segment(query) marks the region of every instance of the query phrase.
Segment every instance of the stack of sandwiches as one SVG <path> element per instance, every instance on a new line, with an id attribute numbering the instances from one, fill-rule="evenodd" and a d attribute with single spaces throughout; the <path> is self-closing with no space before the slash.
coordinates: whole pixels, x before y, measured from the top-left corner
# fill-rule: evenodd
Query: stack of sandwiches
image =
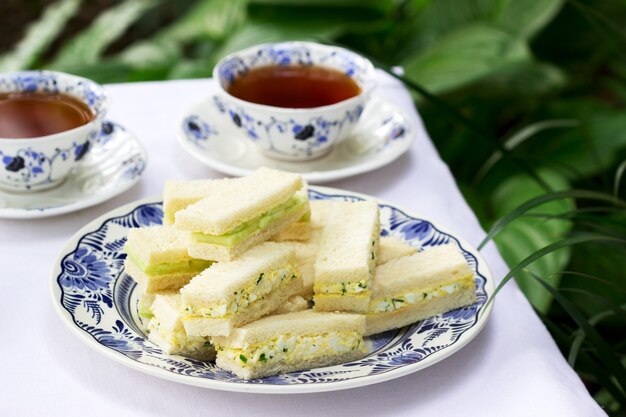
<path id="1" fill-rule="evenodd" d="M 164 225 L 130 230 L 126 245 L 126 272 L 139 284 L 139 315 L 145 319 L 149 339 L 167 353 L 208 361 L 245 379 L 255 378 L 357 360 L 367 354 L 365 336 L 399 328 L 423 319 L 475 302 L 474 275 L 456 244 L 419 250 L 394 237 L 381 237 L 378 204 L 373 201 L 308 200 L 306 185 L 299 175 L 263 168 L 246 177 L 216 180 L 167 181 L 163 195 Z"/>

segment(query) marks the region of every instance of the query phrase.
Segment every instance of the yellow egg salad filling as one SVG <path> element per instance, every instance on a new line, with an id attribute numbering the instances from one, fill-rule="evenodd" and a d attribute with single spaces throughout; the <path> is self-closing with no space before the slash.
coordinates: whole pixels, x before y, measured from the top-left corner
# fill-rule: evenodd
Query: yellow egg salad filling
<path id="1" fill-rule="evenodd" d="M 243 367 L 271 362 L 294 363 L 322 356 L 337 355 L 356 350 L 366 353 L 366 350 L 362 335 L 353 331 L 346 331 L 312 335 L 297 335 L 287 334 L 278 336 L 262 344 L 253 345 L 242 349 L 216 346 L 217 350 L 228 358 L 237 362 Z"/>
<path id="2" fill-rule="evenodd" d="M 187 335 L 182 325 L 177 327 L 174 331 L 169 331 L 162 329 L 159 320 L 153 316 L 148 325 L 148 331 L 158 333 L 159 337 L 173 347 L 173 353 L 187 353 L 196 352 L 194 353 L 208 352 L 214 349 L 214 346 L 204 337 L 191 337 Z"/>
<path id="3" fill-rule="evenodd" d="M 247 307 L 251 304 L 262 299 L 269 293 L 282 288 L 299 276 L 299 272 L 294 264 L 287 264 L 282 267 L 259 275 L 256 280 L 246 287 L 233 293 L 228 301 L 212 304 L 214 305 L 199 307 L 183 306 L 186 317 L 200 316 L 214 318 L 220 318 L 230 316 Z"/>
<path id="4" fill-rule="evenodd" d="M 417 303 L 452 294 L 462 289 L 474 288 L 475 285 L 473 275 L 454 283 L 426 289 L 418 289 L 401 294 L 396 296 L 374 299 L 370 302 L 368 314 L 372 314 L 384 312 L 389 312 L 403 308 Z"/>
<path id="5" fill-rule="evenodd" d="M 325 283 L 315 285 L 314 291 L 316 296 L 325 295 L 339 295 L 362 296 L 367 296 L 371 292 L 366 280 L 361 280 L 357 282 L 347 282 Z"/>

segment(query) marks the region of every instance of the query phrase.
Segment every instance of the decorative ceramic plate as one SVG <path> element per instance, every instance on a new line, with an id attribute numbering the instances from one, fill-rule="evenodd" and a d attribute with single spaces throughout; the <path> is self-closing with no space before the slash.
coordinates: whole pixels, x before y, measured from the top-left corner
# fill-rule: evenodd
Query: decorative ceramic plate
<path id="1" fill-rule="evenodd" d="M 145 150 L 135 136 L 118 124 L 104 120 L 101 131 L 79 167 L 73 170 L 63 184 L 50 190 L 27 193 L 15 193 L 0 190 L 0 218 L 38 218 L 59 215 L 95 205 L 111 198 L 127 190 L 139 180 L 144 170 L 147 156 Z"/>
<path id="2" fill-rule="evenodd" d="M 474 248 L 457 236 L 421 216 L 413 214 L 387 203 L 380 202 L 382 235 L 393 235 L 418 248 L 452 243 L 458 245 L 476 275 L 476 303 L 402 328 L 366 338 L 370 353 L 363 359 L 335 366 L 302 371 L 260 379 L 244 380 L 218 368 L 214 364 L 163 353 L 160 348 L 147 339 L 137 312 L 138 292 L 135 282 L 123 271 L 124 255 L 123 248 L 129 228 L 162 224 L 162 203 L 156 199 L 148 199 L 123 206 L 93 221 L 78 232 L 66 245 L 55 264 L 52 276 L 52 293 L 56 307 L 63 320 L 81 340 L 105 355 L 135 369 L 173 381 L 221 390 L 266 393 L 299 393 L 337 390 L 372 384 L 399 377 L 427 367 L 453 354 L 475 337 L 485 325 L 491 309 L 485 309 L 485 303 L 494 290 L 493 281 L 486 263 Z M 312 187 L 309 192 L 310 199 L 357 200 L 372 198 L 367 196 L 330 188 Z"/>
<path id="3" fill-rule="evenodd" d="M 244 176 L 262 166 L 287 171 L 299 173 L 310 183 L 322 183 L 341 179 L 374 170 L 392 162 L 408 150 L 414 138 L 416 129 L 411 119 L 407 117 L 400 108 L 374 95 L 364 111 L 359 122 L 348 139 L 341 142 L 327 155 L 314 160 L 295 162 L 281 161 L 264 156 L 250 140 L 243 136 L 238 127 L 233 123 L 223 123 L 223 116 L 218 114 L 219 110 L 212 96 L 190 108 L 181 119 L 178 126 L 178 142 L 188 153 L 211 168 L 233 176 Z"/>

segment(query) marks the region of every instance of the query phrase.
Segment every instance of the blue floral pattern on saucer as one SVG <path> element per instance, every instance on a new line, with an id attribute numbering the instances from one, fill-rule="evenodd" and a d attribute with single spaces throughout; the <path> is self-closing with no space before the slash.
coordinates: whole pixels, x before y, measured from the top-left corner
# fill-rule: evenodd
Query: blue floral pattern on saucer
<path id="1" fill-rule="evenodd" d="M 391 205 L 380 204 L 382 234 L 395 236 L 419 248 L 440 245 L 452 242 L 458 245 L 476 275 L 476 303 L 402 328 L 367 338 L 370 353 L 363 359 L 335 366 L 302 371 L 254 380 L 243 380 L 211 363 L 165 354 L 145 337 L 137 311 L 136 283 L 124 272 L 124 246 L 128 229 L 161 224 L 163 215 L 161 202 L 151 202 L 143 204 L 134 204 L 116 211 L 121 215 L 108 215 L 94 223 L 94 229 L 74 238 L 76 245 L 68 248 L 56 268 L 53 285 L 57 303 L 65 320 L 73 327 L 88 336 L 89 341 L 114 352 L 123 363 L 132 362 L 144 369 L 168 378 L 203 386 L 237 390 L 236 386 L 266 386 L 332 384 L 358 379 L 362 385 L 375 376 L 400 371 L 405 367 L 414 366 L 438 353 L 452 352 L 469 341 L 473 327 L 481 328 L 487 317 L 481 317 L 489 293 L 493 291 L 493 284 L 484 265 L 479 268 L 479 259 L 453 235 L 443 232 L 429 221 L 414 217 Z M 340 192 L 329 194 L 311 188 L 308 195 L 312 199 L 361 200 L 361 197 Z"/>

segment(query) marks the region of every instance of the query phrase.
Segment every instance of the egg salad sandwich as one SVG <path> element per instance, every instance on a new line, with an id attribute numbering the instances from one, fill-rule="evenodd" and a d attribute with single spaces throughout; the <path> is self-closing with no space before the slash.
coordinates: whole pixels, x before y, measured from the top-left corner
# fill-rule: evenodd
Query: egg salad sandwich
<path id="1" fill-rule="evenodd" d="M 218 367 L 229 371 L 244 379 L 258 378 L 301 370 L 334 365 L 359 359 L 365 356 L 367 352 L 364 342 L 365 320 L 363 315 L 343 313 L 319 312 L 306 310 L 287 314 L 269 316 L 233 330 L 230 336 L 211 338 L 217 349 L 216 363 Z"/>
<path id="2" fill-rule="evenodd" d="M 213 194 L 175 213 L 175 225 L 178 229 L 190 232 L 191 240 L 188 249 L 190 256 L 201 259 L 221 261 L 233 260 L 255 245 L 265 241 L 299 219 L 309 210 L 307 198 L 297 193 L 304 185 L 299 175 L 265 168 L 261 168 L 248 176 L 237 179 L 219 193 Z"/>
<path id="3" fill-rule="evenodd" d="M 377 255 L 377 265 L 381 265 L 391 260 L 416 253 L 418 248 L 408 245 L 398 238 L 390 236 L 380 237 L 379 248 Z"/>
<path id="4" fill-rule="evenodd" d="M 298 293 L 302 286 L 302 278 L 296 266 L 294 251 L 288 245 L 272 242 L 266 242 L 251 249 L 234 261 L 216 263 L 195 278 L 180 290 L 182 298 L 182 307 L 184 311 L 183 324 L 188 335 L 193 336 L 228 336 L 234 328 L 245 324 L 268 314 L 286 302 L 289 297 Z"/>
<path id="5" fill-rule="evenodd" d="M 367 329 L 366 336 L 397 328 L 474 303 L 476 299 L 474 273 L 455 243 L 445 245 L 427 248 L 421 252 L 390 261 L 376 268 L 370 304 L 366 316 Z"/>
<path id="6" fill-rule="evenodd" d="M 169 354 L 179 355 L 205 361 L 214 360 L 215 356 L 215 349 L 207 337 L 191 337 L 187 336 L 181 320 L 182 316 L 181 305 L 181 296 L 177 293 L 170 294 L 157 294 L 151 308 L 153 316 L 148 325 L 148 338 L 162 349 L 164 353 Z"/>
<path id="7" fill-rule="evenodd" d="M 188 234 L 180 232 L 172 226 L 150 226 L 152 227 L 134 228 L 129 230 L 126 243 L 124 249 L 127 255 L 125 262 L 125 272 L 133 278 L 139 285 L 143 292 L 152 293 L 169 290 L 177 290 L 189 282 L 192 277 L 198 274 L 211 265 L 212 261 L 191 258 L 187 249 L 189 243 Z"/>
<path id="8" fill-rule="evenodd" d="M 314 308 L 319 311 L 327 311 L 366 312 L 368 308 L 371 294 L 371 281 L 375 266 L 379 240 L 379 212 L 377 203 L 373 201 L 360 201 L 358 202 L 337 202 L 332 205 L 327 218 L 314 266 Z"/>
<path id="9" fill-rule="evenodd" d="M 175 180 L 166 181 L 163 192 L 163 209 L 164 215 L 163 220 L 163 224 L 173 224 L 175 219 L 175 213 L 211 195 L 219 194 L 224 188 L 229 186 L 233 182 L 239 179 L 224 178 L 222 179 Z"/>

